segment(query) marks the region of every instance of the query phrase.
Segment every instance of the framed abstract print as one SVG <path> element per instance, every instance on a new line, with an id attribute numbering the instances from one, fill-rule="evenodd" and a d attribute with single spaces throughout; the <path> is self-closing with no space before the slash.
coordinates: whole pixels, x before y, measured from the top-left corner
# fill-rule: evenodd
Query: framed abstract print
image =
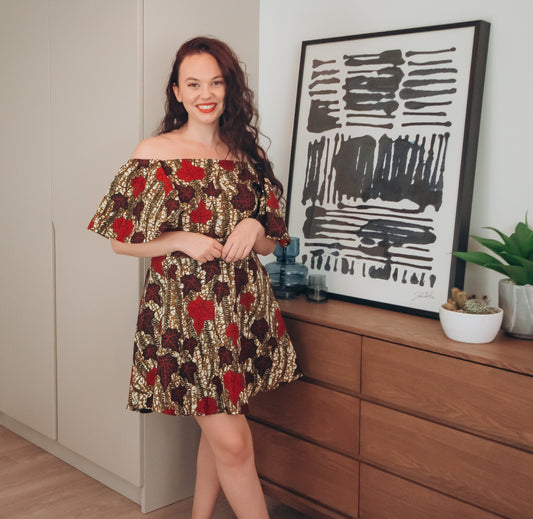
<path id="1" fill-rule="evenodd" d="M 326 273 L 330 296 L 436 318 L 439 305 L 446 301 L 451 284 L 462 287 L 464 279 L 464 265 L 457 264 L 451 252 L 467 245 L 489 30 L 487 21 L 460 23 L 302 42 L 301 56 L 290 168 L 287 213 L 290 235 L 300 237 L 301 261 L 313 272 Z"/>

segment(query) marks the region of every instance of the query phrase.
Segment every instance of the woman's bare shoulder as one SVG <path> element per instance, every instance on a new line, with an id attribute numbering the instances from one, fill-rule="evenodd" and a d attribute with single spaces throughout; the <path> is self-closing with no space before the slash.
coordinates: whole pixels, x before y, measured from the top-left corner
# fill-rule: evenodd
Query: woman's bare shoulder
<path id="1" fill-rule="evenodd" d="M 131 158 L 134 159 L 158 159 L 162 160 L 175 158 L 176 154 L 176 141 L 167 134 L 162 134 L 142 140 L 136 147 L 133 152 Z"/>

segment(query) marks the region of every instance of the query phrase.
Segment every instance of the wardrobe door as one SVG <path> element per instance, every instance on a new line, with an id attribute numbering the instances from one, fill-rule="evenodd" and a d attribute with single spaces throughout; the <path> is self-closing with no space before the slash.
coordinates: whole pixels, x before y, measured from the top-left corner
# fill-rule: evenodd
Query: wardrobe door
<path id="1" fill-rule="evenodd" d="M 139 69 L 140 13 L 136 2 L 129 0 L 50 0 L 51 99 L 53 218 L 56 226 L 58 437 L 60 443 L 137 487 L 141 487 L 141 431 L 139 415 L 126 409 L 139 291 L 138 259 L 113 254 L 109 241 L 85 229 L 120 164 L 127 160 L 139 139 L 140 129 L 140 101 Z"/>
<path id="2" fill-rule="evenodd" d="M 48 4 L 39 0 L 3 2 L 0 20 L 0 129 L 1 178 L 0 199 L 1 243 L 0 270 L 0 411 L 14 419 L 52 439 L 56 439 L 56 405 L 53 291 L 53 232 L 51 211 L 50 162 L 49 144 L 50 124 L 49 48 Z"/>

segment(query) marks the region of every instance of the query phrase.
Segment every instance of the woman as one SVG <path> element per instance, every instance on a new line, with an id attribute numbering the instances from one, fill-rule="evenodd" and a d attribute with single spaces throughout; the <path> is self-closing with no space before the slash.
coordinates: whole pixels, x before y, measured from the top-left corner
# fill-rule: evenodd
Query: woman
<path id="1" fill-rule="evenodd" d="M 174 415 L 194 415 L 201 429 L 193 512 L 193 519 L 210 518 L 221 488 L 238 518 L 248 519 L 269 517 L 255 467 L 251 434 L 245 417 L 251 396 L 299 378 L 300 374 L 292 344 L 288 336 L 267 275 L 256 254 L 270 254 L 279 240 L 284 246 L 290 240 L 277 202 L 283 190 L 258 142 L 252 96 L 237 58 L 227 45 L 215 39 L 200 37 L 188 41 L 178 50 L 167 88 L 166 113 L 157 136 L 140 142 L 129 161 L 119 171 L 88 228 L 111 239 L 112 249 L 119 254 L 152 258 L 139 309 L 128 408 L 142 412 L 156 411 Z"/>

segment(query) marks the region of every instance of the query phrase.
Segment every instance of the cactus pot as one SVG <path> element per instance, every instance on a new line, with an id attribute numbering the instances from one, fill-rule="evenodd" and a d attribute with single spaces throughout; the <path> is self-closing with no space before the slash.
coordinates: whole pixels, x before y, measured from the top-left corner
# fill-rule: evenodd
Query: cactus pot
<path id="1" fill-rule="evenodd" d="M 498 289 L 499 293 L 499 305 L 504 311 L 504 315 L 502 327 L 506 333 L 517 338 L 528 339 L 533 339 L 533 285 L 517 285 L 507 277 L 499 281 Z"/>
<path id="2" fill-rule="evenodd" d="M 441 306 L 439 309 L 439 316 L 441 325 L 446 336 L 455 341 L 470 343 L 487 343 L 493 341 L 500 329 L 504 313 L 501 308 L 497 308 L 497 312 L 489 314 L 471 314 L 448 310 Z"/>

